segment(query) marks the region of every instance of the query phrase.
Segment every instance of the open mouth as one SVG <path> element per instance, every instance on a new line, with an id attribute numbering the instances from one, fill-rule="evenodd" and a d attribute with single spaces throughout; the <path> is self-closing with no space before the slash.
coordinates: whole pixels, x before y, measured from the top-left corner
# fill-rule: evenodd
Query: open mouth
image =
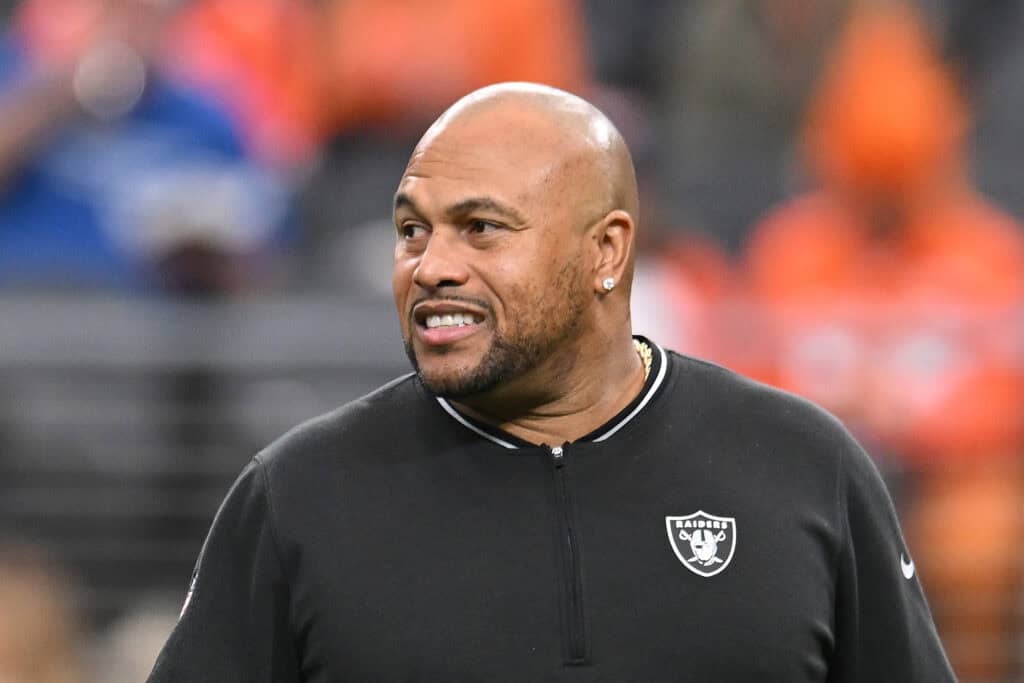
<path id="1" fill-rule="evenodd" d="M 452 314 L 436 314 L 428 316 L 425 320 L 425 327 L 429 329 L 433 329 L 449 327 L 461 327 L 477 324 L 483 320 L 482 316 L 479 317 L 472 313 L 456 313 Z"/>
<path id="2" fill-rule="evenodd" d="M 466 305 L 450 301 L 433 302 L 427 301 L 414 306 L 413 315 L 419 338 L 428 345 L 442 345 L 449 344 L 473 334 L 480 328 L 486 317 L 482 311 L 473 309 Z"/>

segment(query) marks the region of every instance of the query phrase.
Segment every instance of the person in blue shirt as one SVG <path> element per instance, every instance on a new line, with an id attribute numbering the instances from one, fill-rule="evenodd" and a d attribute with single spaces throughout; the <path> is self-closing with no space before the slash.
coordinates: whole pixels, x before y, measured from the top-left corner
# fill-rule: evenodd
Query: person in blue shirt
<path id="1" fill-rule="evenodd" d="M 160 45 L 173 7 L 166 3 L 131 0 L 75 0 L 70 11 L 58 12 L 49 0 L 25 0 L 10 30 L 0 41 L 0 285 L 91 286 L 136 289 L 159 287 L 176 279 L 161 270 L 183 248 L 234 257 L 252 254 L 275 244 L 284 230 L 287 199 L 282 183 L 248 156 L 233 121 L 205 94 L 184 87 L 162 74 Z"/>

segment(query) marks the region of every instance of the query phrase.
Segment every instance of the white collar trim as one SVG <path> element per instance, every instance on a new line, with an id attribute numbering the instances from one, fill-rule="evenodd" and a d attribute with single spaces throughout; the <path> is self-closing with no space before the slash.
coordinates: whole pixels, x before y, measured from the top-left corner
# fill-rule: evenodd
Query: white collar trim
<path id="1" fill-rule="evenodd" d="M 491 441 L 508 449 L 517 449 L 517 446 L 509 442 L 494 436 L 479 428 L 467 420 L 447 402 L 447 400 L 441 397 L 435 397 L 441 407 L 457 421 L 465 427 L 479 435 Z"/>
<path id="2" fill-rule="evenodd" d="M 660 360 L 659 369 L 654 381 L 642 399 L 630 413 L 625 416 L 615 425 L 601 435 L 591 440 L 594 443 L 606 440 L 623 428 L 629 422 L 647 405 L 663 382 L 666 374 L 667 366 L 667 361 L 664 350 L 659 346 L 653 342 L 650 343 L 658 350 Z"/>
<path id="3" fill-rule="evenodd" d="M 660 361 L 658 372 L 654 381 L 642 399 L 630 413 L 625 416 L 617 423 L 599 436 L 589 441 L 595 443 L 605 441 L 619 431 L 635 418 L 650 401 L 663 382 L 667 371 L 667 360 L 664 350 L 657 344 L 651 342 L 659 354 Z M 445 399 L 441 397 L 435 397 L 440 406 L 460 424 L 482 437 L 507 449 L 518 449 L 519 446 L 488 433 L 470 422 L 463 416 Z"/>

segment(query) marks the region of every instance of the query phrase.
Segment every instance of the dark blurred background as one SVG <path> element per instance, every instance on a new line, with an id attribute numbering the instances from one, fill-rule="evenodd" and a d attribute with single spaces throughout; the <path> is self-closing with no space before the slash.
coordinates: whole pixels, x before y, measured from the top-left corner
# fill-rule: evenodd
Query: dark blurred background
<path id="1" fill-rule="evenodd" d="M 634 298 L 634 328 L 659 342 L 808 396 L 840 415 L 872 453 L 888 481 L 953 665 L 965 683 L 1024 682 L 1024 228 L 1024 10 L 1016 0 L 283 0 L 3 0 L 0 8 L 0 457 L 0 679 L 26 683 L 116 683 L 143 680 L 175 619 L 207 525 L 232 479 L 257 450 L 295 423 L 367 392 L 407 368 L 390 299 L 391 195 L 418 135 L 449 103 L 476 87 L 503 80 L 529 80 L 559 86 L 593 100 L 617 123 L 634 151 L 643 197 L 641 248 Z"/>

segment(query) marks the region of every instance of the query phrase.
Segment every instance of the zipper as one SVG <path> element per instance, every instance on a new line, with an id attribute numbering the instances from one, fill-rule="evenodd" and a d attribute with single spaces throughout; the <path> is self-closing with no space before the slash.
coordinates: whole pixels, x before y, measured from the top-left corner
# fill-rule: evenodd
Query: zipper
<path id="1" fill-rule="evenodd" d="M 564 447 L 556 446 L 549 448 L 552 462 L 558 517 L 564 600 L 562 607 L 563 611 L 564 634 L 568 664 L 584 664 L 587 658 L 586 647 L 585 619 L 582 590 L 582 577 L 580 563 L 579 544 L 574 523 L 572 500 L 569 484 L 569 474 Z"/>

